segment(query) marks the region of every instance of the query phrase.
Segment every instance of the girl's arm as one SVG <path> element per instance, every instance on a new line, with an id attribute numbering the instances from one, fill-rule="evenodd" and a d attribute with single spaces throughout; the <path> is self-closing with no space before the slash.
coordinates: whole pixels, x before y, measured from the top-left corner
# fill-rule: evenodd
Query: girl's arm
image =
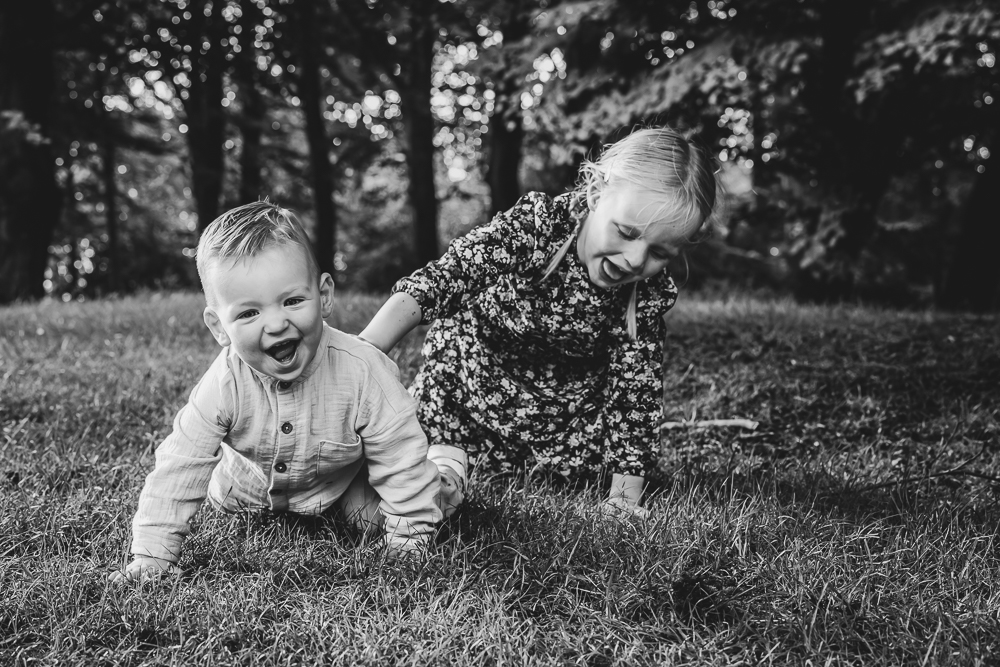
<path id="1" fill-rule="evenodd" d="M 641 496 L 645 475 L 656 468 L 661 446 L 659 425 L 663 415 L 663 357 L 666 332 L 664 316 L 675 301 L 676 289 L 668 274 L 661 274 L 650 279 L 639 288 L 635 340 L 628 335 L 625 322 L 618 323 L 614 337 L 616 341 L 611 350 L 604 400 L 604 417 L 608 430 L 609 451 L 613 453 L 612 468 L 615 472 L 609 502 L 620 506 L 628 504 L 631 508 Z"/>
<path id="2" fill-rule="evenodd" d="M 553 199 L 541 193 L 527 193 L 507 212 L 499 213 L 488 223 L 475 228 L 452 242 L 442 257 L 429 263 L 396 283 L 391 291 L 395 294 L 407 293 L 414 301 L 397 301 L 391 308 L 385 307 L 376 317 L 382 321 L 382 311 L 386 313 L 386 319 L 371 331 L 367 329 L 361 335 L 384 350 L 419 322 L 414 318 L 419 315 L 421 323 L 427 324 L 434 320 L 451 316 L 468 307 L 470 301 L 504 276 L 529 273 L 543 267 L 549 258 L 548 246 L 554 231 Z"/>
<path id="3" fill-rule="evenodd" d="M 365 328 L 359 335 L 360 338 L 372 344 L 386 354 L 410 331 L 420 323 L 422 315 L 420 305 L 412 296 L 404 292 L 398 292 L 391 295 Z"/>

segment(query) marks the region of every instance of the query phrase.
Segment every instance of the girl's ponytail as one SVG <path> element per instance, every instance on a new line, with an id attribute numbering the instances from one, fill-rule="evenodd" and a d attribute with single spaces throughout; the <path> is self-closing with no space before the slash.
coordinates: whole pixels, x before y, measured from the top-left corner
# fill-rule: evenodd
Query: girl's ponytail
<path id="1" fill-rule="evenodd" d="M 576 239 L 576 232 L 570 235 L 553 256 L 546 268 L 542 276 L 542 280 L 546 279 L 555 271 L 570 249 L 574 240 Z M 577 232 L 579 228 L 577 227 Z"/>
<path id="2" fill-rule="evenodd" d="M 637 340 L 637 297 L 638 283 L 633 283 L 625 315 L 627 331 L 631 341 Z"/>

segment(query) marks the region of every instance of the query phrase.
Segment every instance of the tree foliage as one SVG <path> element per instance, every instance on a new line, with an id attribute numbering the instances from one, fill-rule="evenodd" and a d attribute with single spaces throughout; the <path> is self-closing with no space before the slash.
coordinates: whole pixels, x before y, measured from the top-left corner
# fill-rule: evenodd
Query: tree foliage
<path id="1" fill-rule="evenodd" d="M 48 293 L 72 296 L 146 286 L 190 284 L 195 233 L 225 207 L 264 195 L 303 212 L 323 265 L 342 282 L 384 288 L 398 275 L 439 254 L 441 241 L 511 204 L 524 188 L 558 192 L 572 186 L 580 158 L 638 124 L 670 123 L 702 141 L 718 159 L 730 191 L 720 234 L 698 251 L 694 274 L 794 290 L 806 299 L 872 298 L 981 309 L 996 307 L 1000 269 L 981 249 L 1000 242 L 994 166 L 1000 87 L 996 57 L 1000 17 L 991 4 L 978 0 L 455 0 L 345 2 L 338 0 L 52 0 L 52 29 L 32 42 L 16 34 L 2 46 L 13 55 L 0 64 L 0 170 L 7 177 L 0 202 L 0 275 L 5 275 L 3 299 Z M 28 227 L 14 210 L 26 182 L 49 193 L 30 215 L 50 223 Z M 21 73 L 50 71 L 33 77 L 50 88 L 28 109 Z M 22 15 L 4 6 L 0 14 L 6 34 Z"/>
<path id="2" fill-rule="evenodd" d="M 919 256 L 940 242 L 951 209 L 957 206 L 977 169 L 982 171 L 994 144 L 996 123 L 990 120 L 1000 91 L 994 59 L 1000 19 L 994 8 L 977 1 L 946 3 L 920 0 L 791 2 L 770 0 L 713 0 L 706 2 L 664 2 L 653 8 L 641 2 L 563 2 L 539 21 L 551 49 L 561 49 L 569 75 L 546 101 L 545 131 L 566 146 L 556 157 L 571 164 L 618 126 L 653 121 L 676 123 L 699 135 L 726 162 L 752 168 L 755 197 L 736 213 L 737 224 L 752 227 L 757 251 L 772 249 L 787 261 L 802 295 L 818 298 L 840 298 L 869 292 L 886 296 L 913 283 L 940 282 L 947 265 L 939 260 L 926 276 Z M 996 274 L 972 279 L 979 289 L 995 292 Z"/>

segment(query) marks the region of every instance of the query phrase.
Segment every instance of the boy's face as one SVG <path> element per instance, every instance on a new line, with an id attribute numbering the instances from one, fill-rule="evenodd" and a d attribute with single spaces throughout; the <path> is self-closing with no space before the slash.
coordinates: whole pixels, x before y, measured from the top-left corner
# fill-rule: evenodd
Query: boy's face
<path id="1" fill-rule="evenodd" d="M 587 269 L 590 280 L 594 285 L 606 289 L 647 279 L 663 270 L 680 252 L 687 238 L 697 227 L 698 220 L 676 221 L 654 218 L 663 203 L 663 196 L 629 185 L 623 185 L 609 189 L 602 194 L 583 225 L 577 243 L 577 253 Z"/>
<path id="2" fill-rule="evenodd" d="M 216 259 L 208 271 L 209 306 L 204 310 L 204 320 L 221 346 L 233 346 L 240 358 L 257 371 L 279 380 L 290 381 L 296 379 L 315 357 L 323 333 L 323 320 L 332 314 L 334 285 L 330 275 L 324 273 L 317 279 L 311 269 L 305 250 L 293 243 L 267 247 L 253 257 L 242 259 Z"/>

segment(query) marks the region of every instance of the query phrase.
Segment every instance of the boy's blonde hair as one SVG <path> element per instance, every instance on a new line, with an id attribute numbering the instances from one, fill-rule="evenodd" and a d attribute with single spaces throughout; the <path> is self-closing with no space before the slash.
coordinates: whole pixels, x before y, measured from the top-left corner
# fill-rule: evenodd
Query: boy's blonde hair
<path id="1" fill-rule="evenodd" d="M 705 150 L 673 129 L 666 127 L 638 129 L 615 143 L 605 145 L 597 160 L 585 159 L 581 164 L 577 186 L 573 194 L 576 201 L 584 200 L 592 211 L 605 190 L 628 184 L 649 192 L 662 195 L 662 204 L 648 220 L 699 220 L 699 224 L 692 234 L 692 238 L 705 230 L 715 208 L 720 188 L 714 163 Z M 627 328 L 632 339 L 636 338 L 636 286 L 633 286 L 626 314 Z M 555 270 L 570 248 L 572 237 L 560 249 L 549 263 L 544 276 L 548 277 Z"/>
<path id="2" fill-rule="evenodd" d="M 304 250 L 312 275 L 319 276 L 318 264 L 313 253 L 311 243 L 300 222 L 293 212 L 264 200 L 234 208 L 222 214 L 207 227 L 200 238 L 196 255 L 197 269 L 207 301 L 211 303 L 213 298 L 208 282 L 208 275 L 212 262 L 221 259 L 242 259 L 254 257 L 267 248 L 279 245 L 292 244 L 300 246 Z"/>

